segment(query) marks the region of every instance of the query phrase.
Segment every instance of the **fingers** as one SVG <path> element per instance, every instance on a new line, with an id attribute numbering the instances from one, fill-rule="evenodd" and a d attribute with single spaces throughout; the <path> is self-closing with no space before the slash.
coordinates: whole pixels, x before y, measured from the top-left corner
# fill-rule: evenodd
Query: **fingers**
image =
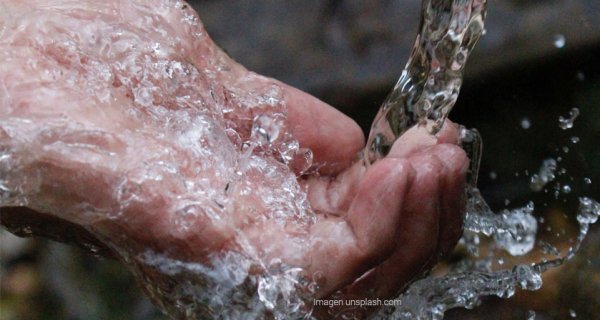
<path id="1" fill-rule="evenodd" d="M 367 170 L 362 163 L 356 162 L 354 165 L 339 173 L 335 176 L 310 176 L 300 182 L 304 184 L 312 209 L 318 212 L 342 216 L 346 214 L 353 199 L 357 192 L 358 184 Z M 458 144 L 458 126 L 447 119 L 444 126 L 437 136 L 431 135 L 426 127 L 415 126 L 408 131 L 396 141 L 387 157 L 389 158 L 403 159 L 439 144 Z M 438 158 L 443 159 L 449 158 L 442 154 Z M 462 154 L 462 151 L 455 151 Z M 453 164 L 449 164 L 453 168 Z"/>
<path id="2" fill-rule="evenodd" d="M 321 174 L 332 175 L 347 167 L 356 158 L 357 154 L 364 146 L 364 137 L 361 129 L 353 120 L 334 108 L 310 95 L 290 86 L 283 84 L 288 108 L 288 118 L 293 134 L 299 141 L 302 147 L 310 148 L 313 152 L 315 164 L 323 165 L 319 170 Z"/>
<path id="3" fill-rule="evenodd" d="M 404 160 L 394 159 L 385 159 L 374 165 L 361 181 L 357 194 L 352 203 L 345 221 L 338 218 L 324 218 L 312 228 L 312 264 L 309 270 L 322 272 L 326 281 L 320 288 L 318 295 L 323 296 L 353 281 L 359 276 L 385 259 L 393 250 L 401 215 L 401 210 L 412 174 L 411 168 Z"/>
<path id="4" fill-rule="evenodd" d="M 442 144 L 428 148 L 411 157 L 409 161 L 417 175 L 410 185 L 402 212 L 402 219 L 398 225 L 399 229 L 394 253 L 385 261 L 343 291 L 346 299 L 374 297 L 385 299 L 393 296 L 416 276 L 437 262 L 440 256 L 447 253 L 454 247 L 461 233 L 464 188 L 465 184 L 465 174 L 468 161 L 463 151 L 457 146 Z"/>
<path id="5" fill-rule="evenodd" d="M 335 176 L 310 176 L 300 182 L 304 184 L 308 199 L 311 204 L 312 209 L 319 213 L 333 214 L 339 216 L 345 216 L 349 209 L 353 199 L 357 192 L 359 187 L 359 183 L 366 172 L 366 168 L 361 162 L 357 162 L 349 168 Z"/>
<path id="6" fill-rule="evenodd" d="M 458 126 L 449 120 L 446 120 L 441 130 L 435 136 L 429 133 L 429 129 L 430 125 L 424 126 L 414 126 L 399 137 L 392 147 L 388 156 L 398 158 L 407 157 L 416 152 L 424 148 L 439 144 L 447 143 L 450 144 L 458 144 L 459 140 L 458 130 Z"/>
<path id="7" fill-rule="evenodd" d="M 441 185 L 441 205 L 443 209 L 440 213 L 440 231 L 437 252 L 438 256 L 436 262 L 442 257 L 451 252 L 462 234 L 462 222 L 464 218 L 464 207 L 466 203 L 466 196 L 465 192 L 466 184 L 466 174 L 469 164 L 469 160 L 465 152 L 459 146 L 447 144 L 443 144 L 435 147 L 432 151 L 442 162 L 445 168 L 445 174 L 440 177 Z"/>
<path id="8" fill-rule="evenodd" d="M 311 176 L 302 181 L 306 187 L 308 198 L 313 209 L 321 213 L 335 214 L 342 216 L 348 211 L 351 202 L 357 191 L 358 182 L 361 180 L 366 170 L 362 163 L 358 162 L 335 176 Z M 416 126 L 412 128 L 399 138 L 399 139 L 393 146 L 387 158 L 406 158 L 426 148 L 431 147 L 437 144 L 458 144 L 458 134 L 457 125 L 447 120 L 444 126 L 437 136 L 431 135 L 425 127 Z"/>
<path id="9" fill-rule="evenodd" d="M 407 195 L 406 203 L 403 209 L 403 217 L 398 227 L 399 231 L 395 242 L 396 246 L 395 251 L 387 260 L 351 287 L 348 292 L 352 295 L 358 295 L 368 292 L 382 298 L 391 296 L 404 286 L 407 282 L 419 273 L 422 268 L 428 261 L 436 249 L 438 233 L 440 228 L 439 219 L 441 209 L 439 201 L 440 195 L 440 174 L 443 169 L 439 160 L 434 155 L 421 155 L 410 160 L 415 169 L 416 176 Z"/>
<path id="10" fill-rule="evenodd" d="M 438 143 L 444 143 L 458 145 L 460 141 L 459 134 L 459 125 L 455 123 L 448 119 L 446 119 L 442 128 L 437 135 Z"/>

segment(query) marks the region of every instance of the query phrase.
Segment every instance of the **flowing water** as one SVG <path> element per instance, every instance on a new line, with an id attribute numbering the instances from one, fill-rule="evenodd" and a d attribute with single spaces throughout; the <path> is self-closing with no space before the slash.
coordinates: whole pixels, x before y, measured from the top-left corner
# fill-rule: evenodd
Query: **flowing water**
<path id="1" fill-rule="evenodd" d="M 117 103 L 131 103 L 130 113 L 118 117 L 145 125 L 126 131 L 110 130 L 116 122 L 108 111 L 104 116 L 109 120 L 92 129 L 67 120 L 68 113 L 55 118 L 28 119 L 15 112 L 13 99 L 19 98 L 14 90 L 0 96 L 0 107 L 7 110 L 0 117 L 0 207 L 26 205 L 67 218 L 104 219 L 133 225 L 145 217 L 135 209 L 143 207 L 147 216 L 158 210 L 161 221 L 175 226 L 162 239 L 187 239 L 186 250 L 198 250 L 197 229 L 212 224 L 220 231 L 241 221 L 267 224 L 270 231 L 285 230 L 285 236 L 259 247 L 255 242 L 270 234 L 248 232 L 236 227 L 232 234 L 237 250 L 209 254 L 198 260 L 160 249 L 162 242 L 151 245 L 99 229 L 89 228 L 130 267 L 155 303 L 173 317 L 185 319 L 208 318 L 311 318 L 312 299 L 323 280 L 318 270 L 310 278 L 304 275 L 311 261 L 287 264 L 269 254 L 282 248 L 302 258 L 310 249 L 308 231 L 317 219 L 297 178 L 312 168 L 312 151 L 302 148 L 285 127 L 286 112 L 281 86 L 252 74 L 240 80 L 220 53 L 207 52 L 208 64 L 178 45 L 208 41 L 196 16 L 180 1 L 154 0 L 151 7 L 144 1 L 114 2 L 64 2 L 63 16 L 55 21 L 42 10 L 26 10 L 27 3 L 0 11 L 0 44 L 9 48 L 0 52 L 1 61 L 25 62 L 30 68 L 16 68 L 7 81 L 22 76 L 27 79 L 46 74 L 49 97 L 34 95 L 35 105 L 52 109 L 58 100 L 69 111 L 91 105 L 99 110 L 109 110 L 108 100 L 128 97 Z M 517 289 L 536 290 L 542 285 L 541 273 L 572 258 L 600 211 L 600 203 L 582 195 L 577 215 L 579 233 L 565 254 L 548 242 L 536 241 L 541 222 L 535 216 L 535 204 L 494 213 L 477 190 L 477 177 L 483 142 L 477 131 L 461 128 L 461 144 L 471 158 L 464 236 L 459 243 L 469 257 L 451 265 L 447 273 L 414 281 L 396 300 L 398 304 L 384 309 L 374 317 L 384 319 L 439 319 L 451 307 L 474 308 L 483 296 L 511 297 Z M 437 134 L 458 97 L 466 61 L 485 28 L 486 0 L 424 0 L 419 34 L 405 70 L 374 121 L 363 160 L 369 164 L 385 156 L 393 142 L 412 126 L 430 123 L 431 134 Z M 51 187 L 44 184 L 54 180 L 88 190 L 82 180 L 103 181 L 103 188 L 77 194 L 81 197 L 107 189 L 106 198 L 116 197 L 115 206 L 103 206 L 102 201 L 72 202 L 67 197 L 57 200 L 43 198 Z M 68 5 L 91 4 L 104 7 L 106 16 L 121 10 L 130 13 L 132 25 L 102 22 L 101 18 L 82 22 L 86 15 L 73 14 Z M 531 181 L 531 189 L 541 191 L 560 174 L 559 159 L 548 158 Z M 66 168 L 91 164 L 81 177 L 65 174 L 47 177 L 46 166 L 38 169 L 34 160 L 38 155 L 52 163 L 67 163 Z M 37 25 L 62 26 L 66 22 L 87 27 L 73 29 L 79 42 L 69 38 L 53 39 Z M 538 247 L 551 257 L 536 263 L 505 264 L 504 257 L 527 257 Z M 49 53 L 41 58 L 21 46 L 18 52 L 11 46 L 23 37 Z M 560 118 L 560 128 L 571 129 L 580 111 L 573 109 L 568 117 Z M 185 24 L 184 33 L 169 37 L 169 19 Z M 50 70 L 43 65 L 54 66 L 66 53 L 75 64 Z M 138 36 L 138 30 L 155 30 L 151 38 Z M 38 143 L 41 148 L 26 148 L 18 142 Z M 118 159 L 127 159 L 125 168 L 114 165 Z M 155 220 L 142 226 L 151 228 L 157 225 Z M 111 35 L 110 41 L 94 35 Z M 22 36 L 16 30 L 30 30 Z"/>
<path id="2" fill-rule="evenodd" d="M 479 39 L 483 35 L 486 4 L 486 0 L 424 0 L 422 4 L 420 30 L 408 61 L 397 83 L 383 104 L 372 125 L 367 144 L 365 160 L 371 162 L 384 156 L 396 139 L 415 124 L 424 125 L 427 120 L 434 121 L 430 133 L 435 134 L 440 130 L 445 120 L 456 101 L 462 84 L 462 78 L 467 59 Z"/>
<path id="3" fill-rule="evenodd" d="M 538 262 L 529 262 L 507 266 L 500 251 L 504 251 L 511 256 L 523 256 L 533 253 L 538 231 L 538 220 L 534 215 L 534 203 L 530 202 L 524 207 L 495 213 L 489 207 L 477 189 L 477 178 L 483 142 L 477 131 L 461 128 L 462 145 L 471 160 L 467 193 L 468 200 L 464 225 L 465 231 L 459 245 L 465 248 L 469 254 L 467 258 L 451 265 L 448 272 L 441 276 L 427 277 L 411 284 L 409 288 L 396 299 L 396 305 L 383 310 L 375 317 L 381 319 L 441 319 L 447 310 L 458 307 L 475 308 L 483 297 L 493 295 L 504 298 L 512 297 L 517 289 L 538 290 L 542 285 L 542 272 L 561 265 L 574 257 L 589 229 L 589 225 L 597 221 L 600 214 L 600 203 L 587 197 L 580 197 L 577 218 L 579 232 L 564 256 L 553 245 L 541 240 L 537 242 L 542 253 L 553 255 L 553 259 L 543 258 Z M 372 126 L 365 153 L 365 162 L 370 163 L 384 156 L 397 138 L 414 125 L 424 125 L 429 121 L 433 121 L 431 133 L 436 134 L 442 126 L 457 98 L 460 89 L 465 63 L 479 37 L 483 35 L 487 1 L 467 0 L 423 0 L 420 32 L 408 62 L 398 82 L 382 106 Z M 556 178 L 557 160 L 550 158 L 543 162 L 538 173 L 531 177 L 530 186 L 533 191 L 540 192 Z M 579 109 L 573 108 L 567 117 L 559 117 L 559 127 L 564 130 L 572 128 L 575 120 L 579 115 Z M 560 190 L 565 193 L 570 193 L 570 185 L 559 186 L 554 196 L 558 199 Z M 573 143 L 577 143 L 580 139 L 574 136 Z M 530 126 L 526 122 L 522 127 L 526 129 Z"/>

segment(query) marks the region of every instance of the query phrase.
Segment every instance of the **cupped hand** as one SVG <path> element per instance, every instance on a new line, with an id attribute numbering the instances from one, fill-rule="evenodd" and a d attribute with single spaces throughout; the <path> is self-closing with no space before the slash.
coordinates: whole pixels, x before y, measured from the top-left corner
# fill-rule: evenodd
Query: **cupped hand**
<path id="1" fill-rule="evenodd" d="M 146 266 L 148 252 L 177 261 L 214 267 L 215 257 L 234 251 L 267 270 L 273 263 L 299 268 L 302 278 L 316 284 L 310 292 L 317 298 L 390 298 L 454 247 L 461 233 L 467 157 L 458 146 L 457 126 L 448 122 L 437 136 L 431 136 L 423 126 L 411 129 L 396 142 L 388 156 L 368 167 L 358 158 L 365 141 L 361 130 L 352 120 L 312 96 L 277 81 L 251 73 L 230 59 L 210 40 L 193 10 L 180 1 L 10 1 L 0 3 L 0 204 L 3 221 L 17 219 L 25 211 L 50 216 L 83 229 L 125 261 L 137 265 L 147 282 L 158 278 L 156 270 Z M 342 309 L 320 310 L 327 316 Z"/>

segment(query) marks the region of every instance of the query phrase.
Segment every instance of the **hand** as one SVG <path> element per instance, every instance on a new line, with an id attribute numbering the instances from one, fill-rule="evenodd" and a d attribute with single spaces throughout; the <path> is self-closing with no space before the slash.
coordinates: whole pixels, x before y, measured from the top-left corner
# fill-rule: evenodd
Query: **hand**
<path id="1" fill-rule="evenodd" d="M 271 274 L 274 264 L 299 269 L 299 276 L 317 284 L 310 293 L 318 298 L 390 298 L 454 247 L 461 233 L 467 158 L 458 145 L 457 127 L 449 122 L 437 137 L 430 136 L 424 128 L 414 127 L 396 142 L 388 156 L 367 168 L 361 161 L 354 161 L 365 143 L 360 129 L 352 120 L 314 97 L 277 81 L 251 73 L 231 60 L 210 40 L 194 12 L 184 3 L 173 1 L 56 1 L 50 6 L 37 1 L 10 1 L 0 4 L 0 203 L 3 225 L 31 215 L 80 227 L 91 242 L 102 244 L 144 276 L 145 288 L 166 308 L 176 313 L 183 298 L 164 292 L 181 293 L 179 284 L 191 282 L 172 268 L 183 265 L 202 266 L 212 270 L 242 263 L 240 258 L 226 260 L 233 253 L 258 267 L 244 269 L 248 276 Z M 160 261 L 179 261 L 166 270 Z M 35 229 L 44 235 L 44 224 Z"/>

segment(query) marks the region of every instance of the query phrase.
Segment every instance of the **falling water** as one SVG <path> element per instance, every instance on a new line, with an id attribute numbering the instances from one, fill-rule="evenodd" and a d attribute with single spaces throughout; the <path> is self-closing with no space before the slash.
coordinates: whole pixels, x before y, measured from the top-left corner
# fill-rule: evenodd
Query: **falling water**
<path id="1" fill-rule="evenodd" d="M 493 268 L 494 259 L 501 265 L 505 264 L 503 258 L 495 258 L 495 253 L 502 249 L 512 256 L 523 256 L 531 252 L 535 245 L 538 221 L 534 216 L 534 205 L 531 201 L 524 207 L 495 213 L 490 209 L 477 188 L 477 178 L 483 142 L 477 131 L 461 128 L 461 139 L 463 147 L 471 159 L 467 192 L 468 200 L 464 224 L 465 232 L 460 242 L 471 256 L 467 259 L 450 266 L 450 271 L 443 276 L 423 278 L 411 284 L 409 288 L 396 299 L 397 305 L 380 310 L 377 319 L 441 319 L 447 310 L 458 307 L 473 308 L 478 305 L 482 297 L 492 295 L 505 298 L 511 297 L 517 289 L 538 290 L 542 285 L 542 273 L 571 259 L 579 248 L 589 229 L 589 225 L 595 223 L 600 215 L 600 204 L 594 200 L 586 197 L 580 197 L 577 218 L 580 232 L 565 256 L 560 256 L 558 249 L 543 241 L 539 241 L 542 252 L 554 254 L 555 259 L 529 264 L 519 264 L 498 270 Z M 408 62 L 399 80 L 383 104 L 372 126 L 365 153 L 365 163 L 371 163 L 386 155 L 394 141 L 411 127 L 433 121 L 430 133 L 437 134 L 457 99 L 461 84 L 465 62 L 479 38 L 484 32 L 486 1 L 468 0 L 443 1 L 423 0 L 420 32 Z M 538 173 L 531 177 L 531 190 L 539 191 L 556 178 L 557 161 L 551 158 L 544 161 Z M 567 118 L 560 116 L 559 125 L 562 130 L 572 129 L 574 120 L 579 116 L 579 109 L 573 108 Z M 489 237 L 493 240 L 483 245 L 480 236 Z M 523 126 L 526 130 L 530 125 L 528 120 Z M 489 253 L 481 257 L 482 248 Z M 564 45 L 564 39 L 559 39 L 560 46 Z"/>
<path id="2" fill-rule="evenodd" d="M 427 120 L 434 121 L 431 131 L 434 135 L 441 129 L 446 118 L 457 99 L 462 83 L 462 78 L 467 59 L 479 39 L 484 32 L 486 0 L 424 0 L 422 4 L 420 30 L 408 61 L 398 81 L 382 106 L 373 123 L 367 144 L 365 160 L 370 163 L 386 155 L 393 142 L 414 124 L 424 125 Z"/>
<path id="3" fill-rule="evenodd" d="M 150 149 L 145 139 L 129 133 L 113 137 L 62 124 L 41 134 L 36 123 L 5 115 L 0 120 L 0 140 L 12 135 L 26 136 L 46 147 L 31 151 L 82 157 L 81 162 L 97 159 L 100 164 L 113 164 L 115 153 L 125 150 L 145 150 L 142 161 L 118 181 L 111 181 L 119 204 L 111 218 L 121 218 L 129 206 L 152 201 L 140 188 L 158 188 L 164 194 L 168 180 L 181 193 L 175 198 L 167 213 L 179 230 L 172 230 L 175 235 L 187 235 L 200 218 L 216 223 L 230 219 L 235 212 L 259 211 L 255 208 L 237 208 L 231 198 L 254 196 L 267 206 L 264 216 L 255 216 L 262 221 L 273 220 L 295 230 L 299 240 L 316 218 L 296 177 L 312 166 L 312 153 L 300 145 L 285 128 L 285 109 L 280 86 L 269 83 L 248 93 L 209 87 L 210 79 L 186 59 L 167 55 L 174 45 L 171 40 L 159 38 L 156 43 L 146 43 L 144 38 L 123 39 L 126 44 L 136 40 L 138 45 L 115 47 L 133 58 L 126 61 L 109 61 L 97 54 L 96 42 L 76 44 L 49 38 L 45 34 L 31 41 L 65 45 L 59 50 L 76 54 L 94 53 L 76 61 L 92 61 L 80 67 L 90 76 L 106 75 L 114 81 L 78 81 L 101 102 L 117 80 L 130 94 L 137 109 L 147 122 L 162 124 L 159 120 L 170 119 L 164 135 L 155 137 L 160 149 Z M 236 241 L 243 253 L 225 252 L 210 255 L 203 262 L 181 259 L 150 248 L 129 247 L 111 239 L 109 233 L 104 240 L 136 274 L 153 300 L 173 317 L 188 319 L 211 317 L 232 318 L 309 318 L 317 280 L 304 278 L 301 267 L 288 265 L 276 259 L 267 260 L 241 232 Z M 581 196 L 577 218 L 580 228 L 576 241 L 565 256 L 534 264 L 506 266 L 499 270 L 493 269 L 494 251 L 504 251 L 511 255 L 526 255 L 533 250 L 538 229 L 533 202 L 523 207 L 494 213 L 479 193 L 476 183 L 483 143 L 477 131 L 461 128 L 461 144 L 470 158 L 468 197 L 464 235 L 460 242 L 471 256 L 453 265 L 446 275 L 419 279 L 397 298 L 400 304 L 381 310 L 377 317 L 387 319 L 441 318 L 446 310 L 458 307 L 472 308 L 485 295 L 512 296 L 517 288 L 536 290 L 542 285 L 541 273 L 572 258 L 592 223 L 596 222 L 600 213 L 600 203 Z M 467 58 L 484 31 L 486 0 L 424 0 L 419 34 L 405 70 L 374 121 L 364 156 L 366 164 L 385 156 L 394 141 L 412 126 L 431 123 L 431 134 L 437 134 L 458 97 Z M 0 149 L 0 207 L 27 204 L 40 188 L 39 174 L 21 170 L 28 159 L 14 149 Z M 163 8 L 188 25 L 194 41 L 205 34 L 196 17 L 177 1 L 160 1 Z M 69 134 L 82 135 L 91 141 L 117 141 L 130 147 L 107 152 L 96 144 L 78 144 L 68 140 Z M 555 163 L 547 162 L 534 185 L 540 189 L 554 178 Z M 105 215 L 109 209 L 69 204 L 64 207 L 72 212 Z M 209 75 L 225 77 L 219 81 L 231 81 L 218 56 Z M 570 129 L 579 113 L 575 108 L 569 117 L 560 119 L 562 128 Z M 245 121 L 247 131 L 226 126 L 236 116 Z M 138 21 L 147 24 L 136 28 L 154 30 L 161 19 L 146 19 Z M 194 163 L 188 166 L 169 155 L 181 152 Z M 95 21 L 103 34 L 112 34 L 114 26 Z M 182 173 L 191 172 L 192 166 L 201 179 L 187 179 Z M 142 6 L 144 2 L 121 2 L 122 6 Z M 310 250 L 303 241 L 297 241 L 297 250 Z M 139 136 L 154 136 L 156 132 L 139 130 Z M 219 179 L 202 177 L 201 173 L 214 172 Z M 0 40 L 7 41 L 13 36 L 7 31 Z M 255 84 L 259 79 L 253 76 L 243 80 Z M 233 100 L 244 107 L 238 110 L 232 108 Z M 559 252 L 548 245 L 543 245 L 547 252 Z M 170 108 L 181 105 L 190 106 L 182 109 Z M 117 40 L 123 32 L 113 32 Z M 62 84 L 64 79 L 48 82 Z M 216 106 L 214 110 L 207 110 L 207 105 Z M 156 83 L 169 84 L 165 89 Z"/>

